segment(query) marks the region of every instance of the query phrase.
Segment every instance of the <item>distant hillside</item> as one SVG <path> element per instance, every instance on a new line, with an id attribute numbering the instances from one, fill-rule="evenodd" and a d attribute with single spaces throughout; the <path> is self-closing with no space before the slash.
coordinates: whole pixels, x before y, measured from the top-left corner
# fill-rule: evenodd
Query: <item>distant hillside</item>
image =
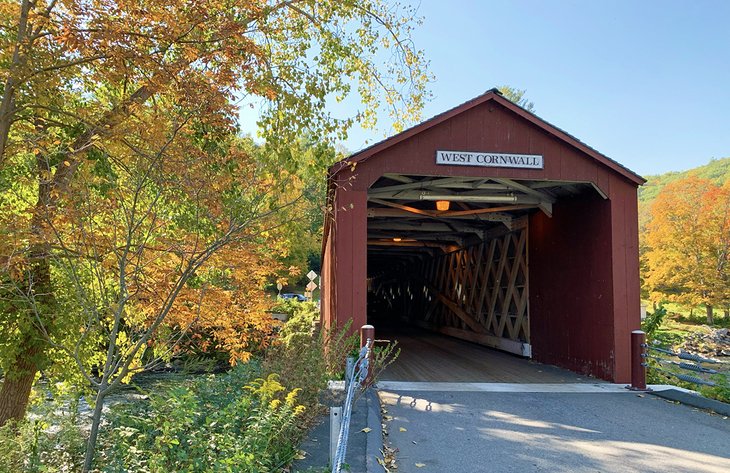
<path id="1" fill-rule="evenodd" d="M 647 203 L 653 200 L 663 187 L 670 182 L 687 177 L 693 174 L 699 177 L 709 179 L 721 184 L 730 179 L 730 158 L 714 159 L 707 164 L 696 168 L 680 172 L 670 172 L 658 175 L 645 176 L 647 183 L 643 186 L 639 188 L 639 203 Z"/>
<path id="2" fill-rule="evenodd" d="M 709 179 L 721 184 L 730 180 L 730 156 L 729 158 L 715 159 L 711 160 L 708 164 L 684 171 L 680 172 L 670 172 L 658 175 L 645 176 L 647 183 L 640 187 L 638 196 L 639 204 L 639 220 L 640 228 L 643 229 L 648 220 L 649 209 L 651 204 L 663 187 L 673 181 L 687 177 L 694 174 L 699 177 Z"/>

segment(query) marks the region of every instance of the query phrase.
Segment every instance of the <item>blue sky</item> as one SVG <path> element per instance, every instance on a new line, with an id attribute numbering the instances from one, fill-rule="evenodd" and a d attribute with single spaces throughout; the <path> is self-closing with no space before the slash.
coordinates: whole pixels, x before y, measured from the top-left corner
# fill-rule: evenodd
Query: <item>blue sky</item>
<path id="1" fill-rule="evenodd" d="M 526 96 L 534 103 L 538 115 L 640 174 L 651 174 L 688 169 L 730 155 L 730 0 L 654 1 L 529 0 L 495 1 L 422 0 L 419 10 L 425 22 L 413 35 L 418 48 L 424 49 L 436 79 L 431 88 L 434 98 L 424 109 L 424 117 L 430 117 L 480 94 L 494 86 L 506 84 L 527 91 Z M 353 129 L 345 146 L 354 151 L 382 137 L 388 126 L 385 116 L 376 132 Z"/>

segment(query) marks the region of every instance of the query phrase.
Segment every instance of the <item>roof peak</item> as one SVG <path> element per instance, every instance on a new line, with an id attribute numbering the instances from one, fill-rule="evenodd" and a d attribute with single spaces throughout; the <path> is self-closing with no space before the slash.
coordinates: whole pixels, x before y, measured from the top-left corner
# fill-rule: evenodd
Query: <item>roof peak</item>
<path id="1" fill-rule="evenodd" d="M 342 167 L 352 162 L 360 162 L 366 160 L 371 156 L 443 122 L 463 113 L 492 99 L 507 109 L 527 120 L 617 172 L 638 185 L 642 184 L 647 181 L 642 177 L 616 161 L 608 157 L 581 141 L 577 138 L 506 98 L 497 88 L 493 87 L 485 92 L 450 109 L 436 115 L 399 133 L 373 144 L 354 153 L 348 157 L 334 164 L 330 169 L 331 174 L 338 172 Z"/>

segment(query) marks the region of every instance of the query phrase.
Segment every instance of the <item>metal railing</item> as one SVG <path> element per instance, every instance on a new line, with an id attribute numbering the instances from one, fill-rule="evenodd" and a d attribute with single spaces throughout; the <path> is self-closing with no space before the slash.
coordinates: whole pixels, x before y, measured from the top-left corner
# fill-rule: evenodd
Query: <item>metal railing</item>
<path id="1" fill-rule="evenodd" d="M 349 433 L 352 408 L 356 392 L 369 384 L 371 377 L 372 347 L 374 340 L 372 326 L 364 326 L 361 330 L 362 347 L 360 350 L 357 360 L 353 363 L 348 363 L 345 375 L 345 398 L 342 409 L 333 410 L 336 415 L 339 411 L 339 433 L 337 439 L 337 443 L 331 458 L 332 473 L 340 473 L 345 460 Z"/>
<path id="2" fill-rule="evenodd" d="M 658 365 L 669 365 L 679 367 L 677 368 L 695 373 L 712 375 L 720 372 L 714 369 L 702 366 L 703 363 L 717 365 L 722 363 L 721 361 L 682 351 L 675 352 L 650 345 L 645 343 L 644 348 L 648 351 L 668 355 L 683 360 L 693 361 L 695 363 L 679 362 L 645 352 L 645 360 L 650 359 L 656 361 Z M 665 375 L 673 377 L 683 381 L 699 385 L 716 386 L 715 382 L 698 377 L 694 375 L 664 369 L 659 366 L 650 364 L 646 361 L 645 364 L 646 368 L 659 372 Z"/>
<path id="3" fill-rule="evenodd" d="M 720 374 L 719 370 L 702 366 L 703 364 L 722 365 L 728 364 L 726 362 L 683 351 L 678 352 L 654 346 L 646 343 L 644 331 L 637 330 L 632 333 L 632 372 L 630 389 L 637 390 L 647 390 L 646 381 L 646 371 L 651 370 L 661 373 L 666 376 L 675 378 L 685 382 L 708 386 L 716 386 L 715 382 L 701 377 L 698 375 L 711 375 Z M 662 364 L 675 367 L 686 372 L 679 372 L 663 368 Z M 672 360 L 660 355 L 665 355 L 685 361 Z M 650 364 L 649 360 L 653 360 L 656 364 Z"/>

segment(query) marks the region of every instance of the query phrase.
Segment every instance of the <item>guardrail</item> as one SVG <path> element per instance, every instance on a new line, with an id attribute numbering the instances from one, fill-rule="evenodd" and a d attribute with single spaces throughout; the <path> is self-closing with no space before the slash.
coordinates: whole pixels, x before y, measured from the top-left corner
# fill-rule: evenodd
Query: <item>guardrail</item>
<path id="1" fill-rule="evenodd" d="M 344 404 L 342 408 L 332 408 L 330 416 L 331 424 L 331 436 L 334 431 L 338 431 L 337 444 L 332 446 L 331 459 L 332 473 L 340 473 L 345 459 L 349 435 L 350 421 L 355 394 L 359 388 L 367 387 L 372 382 L 372 349 L 374 341 L 374 328 L 370 325 L 365 325 L 360 329 L 361 339 L 361 347 L 358 358 L 354 363 L 348 362 L 345 375 L 346 387 Z M 335 427 L 339 421 L 339 430 Z"/>
<path id="2" fill-rule="evenodd" d="M 708 386 L 716 386 L 715 382 L 700 377 L 696 375 L 664 369 L 660 365 L 670 365 L 689 372 L 708 375 L 719 374 L 718 370 L 702 366 L 702 364 L 723 365 L 728 363 L 722 361 L 683 351 L 678 352 L 646 344 L 645 334 L 642 330 L 632 331 L 631 338 L 632 361 L 631 368 L 631 385 L 628 389 L 644 391 L 648 390 L 646 383 L 646 374 L 648 370 L 653 370 L 674 378 L 690 383 Z M 684 361 L 672 360 L 653 353 L 670 356 Z M 649 365 L 648 359 L 656 361 L 657 365 Z"/>

